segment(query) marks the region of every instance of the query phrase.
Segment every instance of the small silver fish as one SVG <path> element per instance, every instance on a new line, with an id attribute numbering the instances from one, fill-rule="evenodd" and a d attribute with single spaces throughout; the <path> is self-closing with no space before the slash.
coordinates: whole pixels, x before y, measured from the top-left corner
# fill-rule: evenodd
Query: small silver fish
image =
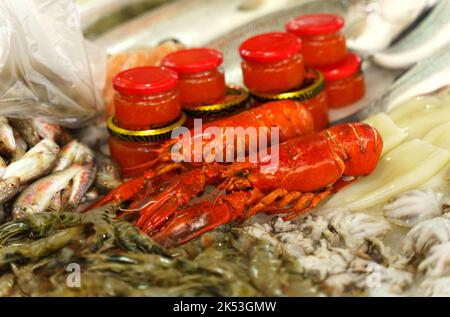
<path id="1" fill-rule="evenodd" d="M 63 208 L 62 197 L 62 191 L 58 192 L 51 198 L 48 208 L 48 211 L 57 212 L 61 212 Z"/>
<path id="2" fill-rule="evenodd" d="M 20 188 L 20 179 L 17 177 L 11 177 L 6 179 L 0 180 L 0 204 L 2 204 L 8 201 L 18 193 Z"/>
<path id="3" fill-rule="evenodd" d="M 87 191 L 83 198 L 83 202 L 84 201 L 90 202 L 95 200 L 99 197 L 99 193 L 96 188 L 91 188 L 91 189 Z"/>
<path id="4" fill-rule="evenodd" d="M 53 173 L 36 181 L 26 188 L 19 196 L 14 203 L 12 212 L 14 219 L 18 219 L 30 214 L 41 212 L 47 210 L 53 197 L 59 192 L 64 189 L 67 185 L 83 168 L 81 165 L 73 165 L 67 169 Z"/>
<path id="5" fill-rule="evenodd" d="M 62 149 L 59 155 L 58 160 L 54 169 L 54 171 L 60 171 L 65 169 L 75 163 L 77 164 L 92 163 L 94 160 L 94 156 L 93 152 L 90 148 L 76 140 L 72 140 L 72 141 L 66 144 Z"/>
<path id="6" fill-rule="evenodd" d="M 80 203 L 85 194 L 90 187 L 94 181 L 96 174 L 97 169 L 95 164 L 91 163 L 92 164 L 87 164 L 83 166 L 82 170 L 73 178 L 72 185 L 71 193 L 68 200 L 68 204 L 71 209 L 76 208 Z"/>
<path id="7" fill-rule="evenodd" d="M 48 138 L 54 141 L 56 141 L 62 132 L 62 128 L 58 125 L 46 122 L 40 119 L 32 119 L 32 124 L 35 130 L 41 138 Z"/>
<path id="8" fill-rule="evenodd" d="M 14 136 L 16 145 L 16 149 L 15 150 L 12 154 L 11 157 L 11 161 L 16 161 L 23 157 L 26 153 L 28 148 L 28 146 L 26 142 L 18 132 L 14 131 Z"/>
<path id="9" fill-rule="evenodd" d="M 10 124 L 14 127 L 23 138 L 25 140 L 29 147 L 32 147 L 39 143 L 41 139 L 39 135 L 35 129 L 32 123 L 32 120 L 28 119 L 24 119 L 10 118 L 9 120 Z"/>
<path id="10" fill-rule="evenodd" d="M 9 154 L 14 152 L 16 148 L 16 144 L 15 142 L 13 130 L 9 123 L 8 119 L 6 117 L 0 116 L 0 152 L 3 153 L 7 153 Z"/>
<path id="11" fill-rule="evenodd" d="M 102 194 L 108 192 L 116 187 L 122 183 L 119 170 L 119 166 L 109 157 L 101 153 L 97 153 L 96 156 L 98 168 L 97 176 L 96 181 L 96 186 Z"/>
<path id="12" fill-rule="evenodd" d="M 0 205 L 0 223 L 4 223 L 3 222 L 5 219 L 6 214 L 5 216 L 5 214 L 4 205 Z M 1 295 L 1 290 L 0 293 Z"/>
<path id="13" fill-rule="evenodd" d="M 4 159 L 0 156 L 0 178 L 2 177 L 6 169 L 7 165 L 8 165 Z"/>
<path id="14" fill-rule="evenodd" d="M 21 184 L 23 184 L 42 176 L 49 172 L 54 165 L 59 151 L 59 146 L 53 141 L 49 139 L 43 139 L 26 153 L 21 159 L 12 163 L 7 167 L 3 176 L 4 179 L 11 177 L 19 177 Z"/>

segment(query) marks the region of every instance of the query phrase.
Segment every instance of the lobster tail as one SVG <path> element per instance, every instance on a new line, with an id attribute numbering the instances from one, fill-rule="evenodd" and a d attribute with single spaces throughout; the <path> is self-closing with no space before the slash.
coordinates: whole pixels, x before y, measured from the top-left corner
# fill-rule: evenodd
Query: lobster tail
<path id="1" fill-rule="evenodd" d="M 314 132 L 314 119 L 312 113 L 302 104 L 296 101 L 290 100 L 284 100 L 282 101 L 276 101 L 267 103 L 251 110 L 252 114 L 256 120 L 262 122 L 267 127 L 280 127 L 279 134 L 280 143 L 296 137 Z"/>

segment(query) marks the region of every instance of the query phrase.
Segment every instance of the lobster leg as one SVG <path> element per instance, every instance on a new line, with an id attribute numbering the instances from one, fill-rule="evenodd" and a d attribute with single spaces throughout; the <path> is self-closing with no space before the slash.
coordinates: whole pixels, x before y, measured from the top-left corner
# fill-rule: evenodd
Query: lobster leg
<path id="1" fill-rule="evenodd" d="M 331 186 L 328 187 L 324 190 L 318 193 L 306 193 L 298 197 L 297 202 L 292 209 L 293 213 L 288 215 L 283 218 L 285 220 L 290 220 L 311 209 L 315 207 L 322 201 L 330 195 L 338 191 L 347 185 L 355 181 L 355 178 L 341 178 Z"/>
<path id="2" fill-rule="evenodd" d="M 202 169 L 194 169 L 184 174 L 177 176 L 165 190 L 156 196 L 151 204 L 142 209 L 140 216 L 137 222 L 137 226 L 143 229 L 143 231 L 148 233 L 153 231 L 163 224 L 176 210 L 187 205 L 191 200 L 193 198 L 199 195 L 204 189 L 207 180 Z"/>
<path id="3" fill-rule="evenodd" d="M 120 185 L 114 189 L 93 205 L 90 209 L 97 208 L 102 206 L 111 202 L 120 202 L 128 200 L 132 198 L 142 190 L 143 190 L 147 182 L 141 177 L 139 177 L 126 182 Z"/>
<path id="4" fill-rule="evenodd" d="M 285 220 L 290 220 L 306 212 L 315 207 L 323 200 L 327 197 L 334 192 L 332 187 L 327 187 L 324 191 L 317 193 L 306 193 L 300 198 L 292 209 L 293 212 L 282 218 Z"/>
<path id="5" fill-rule="evenodd" d="M 246 213 L 246 217 L 248 218 L 259 212 L 271 213 L 292 212 L 283 219 L 290 220 L 307 211 L 315 207 L 321 201 L 327 197 L 333 192 L 333 188 L 330 187 L 319 193 L 302 193 L 295 191 L 290 192 L 284 189 L 276 189 L 262 199 Z M 280 200 L 278 204 L 276 200 Z M 294 205 L 290 208 L 288 207 Z"/>
<path id="6" fill-rule="evenodd" d="M 104 196 L 101 200 L 94 204 L 90 209 L 94 208 L 98 208 L 108 203 L 113 202 L 121 202 L 135 198 L 138 194 L 142 191 L 149 181 L 157 177 L 157 176 L 164 175 L 174 170 L 178 169 L 182 166 L 177 163 L 172 163 L 174 164 L 165 165 L 155 171 L 149 171 L 145 172 L 142 176 L 134 178 L 123 183 Z"/>
<path id="7" fill-rule="evenodd" d="M 289 196 L 289 192 L 288 191 L 284 189 L 278 188 L 270 193 L 259 201 L 256 205 L 249 209 L 249 210 L 246 215 L 247 219 L 254 215 L 260 212 L 264 212 L 269 211 L 269 209 L 276 201 L 277 200 L 281 198 L 287 197 Z"/>
<path id="8" fill-rule="evenodd" d="M 218 198 L 217 201 L 207 201 L 182 209 L 177 210 L 171 218 L 160 228 L 159 232 L 153 233 L 152 238 L 154 241 L 164 246 L 168 247 L 185 243 L 196 237 L 221 225 L 237 220 L 245 219 L 248 217 L 241 217 L 245 214 L 246 206 L 251 205 L 265 197 L 259 190 L 255 189 L 250 191 L 242 191 L 234 192 Z"/>

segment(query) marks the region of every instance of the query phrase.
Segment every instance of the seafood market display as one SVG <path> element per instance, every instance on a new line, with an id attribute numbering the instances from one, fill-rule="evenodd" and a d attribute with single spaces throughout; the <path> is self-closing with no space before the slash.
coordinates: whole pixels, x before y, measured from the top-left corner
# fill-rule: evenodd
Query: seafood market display
<path id="1" fill-rule="evenodd" d="M 179 1 L 135 1 L 86 3 L 82 7 L 83 31 L 103 45 L 108 52 L 103 93 L 104 110 L 80 125 L 60 116 L 52 122 L 52 103 L 46 104 L 46 116 L 21 116 L 18 110 L 11 115 L 0 116 L 0 296 L 450 296 L 450 0 L 392 1 L 377 0 L 348 2 L 312 0 L 298 3 L 259 1 L 225 2 L 219 0 L 200 6 L 197 0 Z M 131 20 L 109 32 L 100 27 L 108 15 L 127 11 L 129 7 L 137 9 L 129 12 Z M 243 14 L 227 30 L 210 26 L 212 20 L 219 25 L 236 10 Z M 210 21 L 192 33 L 195 15 L 207 16 Z M 169 16 L 176 22 L 171 37 Z M 131 38 L 116 38 L 129 31 Z"/>
<path id="2" fill-rule="evenodd" d="M 96 206 L 100 206 L 107 202 L 123 202 L 137 197 L 145 201 L 144 206 L 140 208 L 140 215 L 137 225 L 153 236 L 155 240 L 164 245 L 176 245 L 184 243 L 201 234 L 223 224 L 234 221 L 243 221 L 260 212 L 271 213 L 288 213 L 287 219 L 291 219 L 313 208 L 321 201 L 335 191 L 346 182 L 342 177 L 355 177 L 370 174 L 377 163 L 382 147 L 382 138 L 376 130 L 368 124 L 356 123 L 335 126 L 323 131 L 292 139 L 277 146 L 279 161 L 272 173 L 264 172 L 263 168 L 266 163 L 261 161 L 254 163 L 234 163 L 230 165 L 207 164 L 203 167 L 191 169 L 165 184 L 168 189 L 162 191 L 155 188 L 146 189 L 144 197 L 140 198 L 140 190 L 151 180 L 157 184 L 154 177 L 162 177 L 165 173 L 184 168 L 184 166 L 171 163 L 155 167 L 156 173 L 150 170 L 139 177 L 126 182 L 105 196 Z M 210 184 L 215 185 L 222 190 L 230 193 L 224 195 L 218 192 L 211 198 L 183 209 L 178 208 L 188 205 L 190 200 L 204 191 L 204 186 Z M 134 209 L 143 203 L 134 201 L 130 209 Z M 153 191 L 158 193 L 152 198 L 148 197 Z"/>
<path id="3" fill-rule="evenodd" d="M 50 210 L 57 212 L 65 210 L 79 213 L 85 210 L 97 198 L 100 192 L 108 191 L 121 183 L 119 168 L 111 161 L 96 159 L 96 153 L 86 145 L 73 138 L 68 130 L 56 125 L 43 122 L 39 120 L 11 119 L 2 117 L 2 143 L 4 147 L 1 152 L 2 158 L 0 189 L 1 187 L 2 220 L 10 218 L 19 219 L 31 214 L 40 213 Z M 95 186 L 96 182 L 101 186 Z"/>

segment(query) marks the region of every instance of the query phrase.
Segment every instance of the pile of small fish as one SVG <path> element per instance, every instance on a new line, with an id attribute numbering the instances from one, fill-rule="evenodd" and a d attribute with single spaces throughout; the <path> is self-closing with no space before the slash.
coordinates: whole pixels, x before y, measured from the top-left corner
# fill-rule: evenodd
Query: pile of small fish
<path id="1" fill-rule="evenodd" d="M 305 277 L 301 268 L 293 258 L 279 252 L 270 243 L 253 237 L 241 229 L 226 227 L 219 228 L 179 248 L 166 250 L 153 243 L 150 238 L 125 219 L 116 219 L 117 205 L 111 204 L 85 213 L 61 212 L 50 212 L 30 214 L 20 219 L 11 221 L 0 226 L 0 296 L 254 296 L 311 295 L 309 282 Z M 80 275 L 72 280 L 70 268 L 78 267 Z"/>
<path id="2" fill-rule="evenodd" d="M 69 210 L 77 212 L 82 211 L 101 194 L 107 192 L 118 185 L 121 181 L 117 165 L 107 156 L 99 152 L 95 152 L 89 147 L 73 138 L 70 132 L 57 125 L 44 122 L 38 119 L 17 119 L 0 117 L 0 223 L 10 218 L 18 219 L 28 215 L 48 211 L 56 211 Z"/>

